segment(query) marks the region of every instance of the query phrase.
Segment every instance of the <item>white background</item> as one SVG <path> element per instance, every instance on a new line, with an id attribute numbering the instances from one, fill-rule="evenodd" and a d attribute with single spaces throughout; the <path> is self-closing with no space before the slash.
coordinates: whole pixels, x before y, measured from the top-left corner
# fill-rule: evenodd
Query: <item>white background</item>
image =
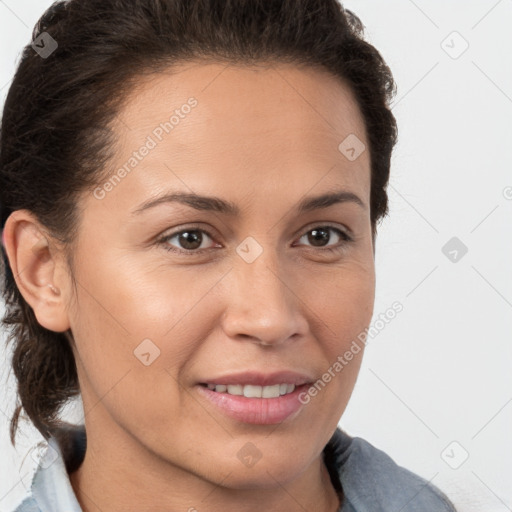
<path id="1" fill-rule="evenodd" d="M 390 215 L 379 228 L 376 256 L 377 286 L 374 321 L 398 299 L 405 309 L 370 340 L 356 388 L 340 424 L 350 435 L 362 437 L 392 456 L 394 460 L 440 487 L 462 512 L 504 512 L 512 509 L 512 199 L 512 160 L 512 0 L 385 0 L 351 0 L 344 3 L 364 21 L 368 40 L 379 49 L 393 71 L 399 90 L 392 109 L 399 123 L 399 141 L 393 158 L 390 185 Z M 0 410 L 0 511 L 9 512 L 25 495 L 35 463 L 28 451 L 42 438 L 35 429 L 24 426 L 15 451 L 8 441 L 8 420 L 14 405 L 12 379 L 7 380 L 8 355 L 2 355 Z M 0 99 L 2 106 L 22 47 L 29 42 L 33 25 L 50 2 L 39 0 L 0 0 Z M 466 244 L 469 252 L 453 263 L 441 250 L 453 236 Z M 460 56 L 466 40 L 470 47 Z"/>

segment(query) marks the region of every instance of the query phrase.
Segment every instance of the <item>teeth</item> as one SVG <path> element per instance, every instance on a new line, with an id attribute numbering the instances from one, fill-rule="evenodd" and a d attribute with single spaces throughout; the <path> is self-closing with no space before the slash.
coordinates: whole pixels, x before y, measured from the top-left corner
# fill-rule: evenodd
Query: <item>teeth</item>
<path id="1" fill-rule="evenodd" d="M 288 384 L 285 383 L 268 386 L 244 385 L 235 384 L 237 385 L 222 385 L 208 384 L 208 389 L 223 393 L 227 392 L 228 394 L 240 396 L 244 396 L 250 398 L 275 398 L 293 392 L 295 388 L 295 384 Z"/>
<path id="2" fill-rule="evenodd" d="M 236 395 L 243 395 L 243 386 L 241 385 L 228 385 L 227 387 L 227 391 L 229 394 Z"/>
<path id="3" fill-rule="evenodd" d="M 272 398 L 279 397 L 280 395 L 280 386 L 281 385 L 277 384 L 275 385 L 262 387 L 262 398 Z"/>
<path id="4" fill-rule="evenodd" d="M 243 388 L 243 394 L 245 397 L 252 398 L 261 398 L 263 389 L 261 386 L 251 385 L 245 385 Z"/>

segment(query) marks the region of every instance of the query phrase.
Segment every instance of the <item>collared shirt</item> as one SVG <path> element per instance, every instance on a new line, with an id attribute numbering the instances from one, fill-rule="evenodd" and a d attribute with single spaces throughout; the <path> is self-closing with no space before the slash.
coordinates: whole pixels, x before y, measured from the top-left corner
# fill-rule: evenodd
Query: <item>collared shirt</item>
<path id="1" fill-rule="evenodd" d="M 342 501 L 338 512 L 457 512 L 449 500 L 438 488 L 421 477 L 398 465 L 386 454 L 360 437 L 351 437 L 338 427 L 322 453 L 333 485 Z M 32 480 L 30 493 L 13 512 L 83 512 L 71 486 L 69 474 L 79 467 L 85 455 L 86 447 L 86 439 L 84 427 L 80 426 L 65 431 L 65 435 L 48 439 L 48 449 L 40 461 Z"/>

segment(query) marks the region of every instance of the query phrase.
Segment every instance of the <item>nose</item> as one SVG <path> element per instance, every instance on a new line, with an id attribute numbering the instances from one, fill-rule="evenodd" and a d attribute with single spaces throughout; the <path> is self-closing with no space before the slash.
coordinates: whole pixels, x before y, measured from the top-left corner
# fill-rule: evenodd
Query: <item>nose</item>
<path id="1" fill-rule="evenodd" d="M 228 277 L 228 282 L 224 283 L 226 296 L 225 310 L 222 316 L 222 322 L 224 333 L 233 339 L 246 340 L 262 345 L 271 346 L 294 342 L 306 335 L 308 324 L 304 314 L 304 301 L 294 293 L 294 280 L 289 272 L 284 272 L 277 262 L 277 258 L 271 254 L 272 250 L 266 249 L 254 262 L 248 263 L 242 260 L 236 262 Z"/>

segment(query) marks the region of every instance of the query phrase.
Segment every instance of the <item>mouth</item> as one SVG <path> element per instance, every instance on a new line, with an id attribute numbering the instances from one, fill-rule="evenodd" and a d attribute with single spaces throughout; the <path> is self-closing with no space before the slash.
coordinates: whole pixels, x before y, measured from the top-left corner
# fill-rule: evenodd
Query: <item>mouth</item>
<path id="1" fill-rule="evenodd" d="M 201 386 L 208 388 L 208 389 L 217 393 L 223 393 L 235 396 L 243 396 L 247 398 L 277 398 L 292 393 L 296 388 L 295 384 L 284 383 L 266 386 L 253 385 L 249 384 L 229 384 L 231 385 L 208 383 L 210 384 L 202 383 Z"/>
<path id="2" fill-rule="evenodd" d="M 314 381 L 310 376 L 293 372 L 280 372 L 272 374 L 265 374 L 253 372 L 214 378 L 200 383 L 196 387 L 201 397 L 211 404 L 224 415 L 239 422 L 263 425 L 281 423 L 286 420 L 295 418 L 305 404 L 300 399 L 300 395 L 305 392 Z"/>

